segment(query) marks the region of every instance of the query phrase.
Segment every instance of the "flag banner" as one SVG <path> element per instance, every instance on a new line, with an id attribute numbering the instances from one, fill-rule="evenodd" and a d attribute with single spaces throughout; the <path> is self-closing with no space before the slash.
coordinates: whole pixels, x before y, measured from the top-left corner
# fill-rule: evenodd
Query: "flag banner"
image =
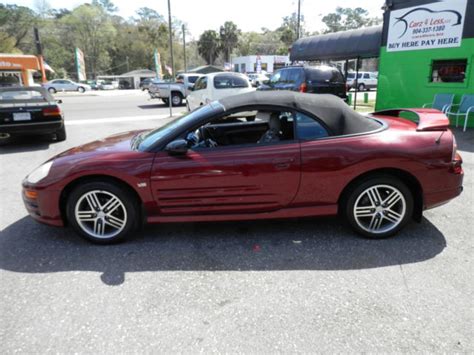
<path id="1" fill-rule="evenodd" d="M 155 71 L 157 75 L 158 79 L 162 79 L 163 76 L 161 64 L 161 57 L 158 51 L 155 49 L 154 53 L 154 57 Z"/>
<path id="2" fill-rule="evenodd" d="M 78 81 L 85 81 L 86 79 L 85 61 L 83 52 L 78 48 L 75 48 L 75 54 L 76 66 Z"/>
<path id="3" fill-rule="evenodd" d="M 172 76 L 173 74 L 172 68 L 170 66 L 166 65 L 165 64 L 165 68 L 170 75 Z"/>

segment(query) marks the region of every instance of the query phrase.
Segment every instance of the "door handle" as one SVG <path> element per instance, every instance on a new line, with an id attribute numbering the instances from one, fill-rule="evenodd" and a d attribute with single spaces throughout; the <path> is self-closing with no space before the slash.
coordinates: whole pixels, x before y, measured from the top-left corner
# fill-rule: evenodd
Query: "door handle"
<path id="1" fill-rule="evenodd" d="M 273 161 L 272 162 L 277 169 L 285 169 L 289 167 L 290 167 L 291 163 L 292 163 L 296 160 L 293 158 L 282 158 L 278 159 L 273 159 Z"/>

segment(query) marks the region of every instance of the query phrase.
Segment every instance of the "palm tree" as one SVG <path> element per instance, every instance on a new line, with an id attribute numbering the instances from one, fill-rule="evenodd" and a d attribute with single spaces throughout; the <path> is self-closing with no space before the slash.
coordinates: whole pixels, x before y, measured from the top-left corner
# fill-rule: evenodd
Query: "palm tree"
<path id="1" fill-rule="evenodd" d="M 198 51 L 200 55 L 204 58 L 207 64 L 213 64 L 215 60 L 219 54 L 221 49 L 219 36 L 217 32 L 213 30 L 208 30 L 203 32 L 198 41 Z"/>
<path id="2" fill-rule="evenodd" d="M 230 57 L 233 49 L 237 47 L 241 31 L 236 24 L 230 21 L 226 21 L 223 26 L 220 27 L 220 39 L 222 46 L 225 61 L 228 62 L 230 61 Z"/>

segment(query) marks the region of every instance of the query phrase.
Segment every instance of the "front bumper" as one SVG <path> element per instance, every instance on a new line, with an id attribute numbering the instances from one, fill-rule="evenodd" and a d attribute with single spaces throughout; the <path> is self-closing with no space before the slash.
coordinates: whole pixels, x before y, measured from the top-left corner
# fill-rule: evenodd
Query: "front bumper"
<path id="1" fill-rule="evenodd" d="M 38 189 L 24 181 L 22 185 L 22 196 L 25 207 L 30 216 L 36 220 L 42 223 L 54 226 L 64 226 L 64 222 L 61 215 L 60 206 L 60 199 L 61 191 L 45 189 Z M 30 194 L 36 194 L 35 198 L 27 197 L 27 190 Z"/>

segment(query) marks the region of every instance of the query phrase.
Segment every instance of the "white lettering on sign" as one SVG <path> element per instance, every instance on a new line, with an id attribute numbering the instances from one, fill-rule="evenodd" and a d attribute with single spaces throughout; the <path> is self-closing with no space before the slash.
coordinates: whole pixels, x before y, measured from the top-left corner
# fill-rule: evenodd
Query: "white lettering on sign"
<path id="1" fill-rule="evenodd" d="M 464 24 L 467 0 L 446 0 L 428 4 L 397 10 L 391 12 L 387 39 L 387 51 L 419 50 L 436 48 L 457 47 L 461 46 L 462 36 Z"/>
<path id="2" fill-rule="evenodd" d="M 13 63 L 5 61 L 0 61 L 0 67 L 10 68 L 8 67 L 15 68 L 21 68 L 21 65 L 16 63 Z"/>

